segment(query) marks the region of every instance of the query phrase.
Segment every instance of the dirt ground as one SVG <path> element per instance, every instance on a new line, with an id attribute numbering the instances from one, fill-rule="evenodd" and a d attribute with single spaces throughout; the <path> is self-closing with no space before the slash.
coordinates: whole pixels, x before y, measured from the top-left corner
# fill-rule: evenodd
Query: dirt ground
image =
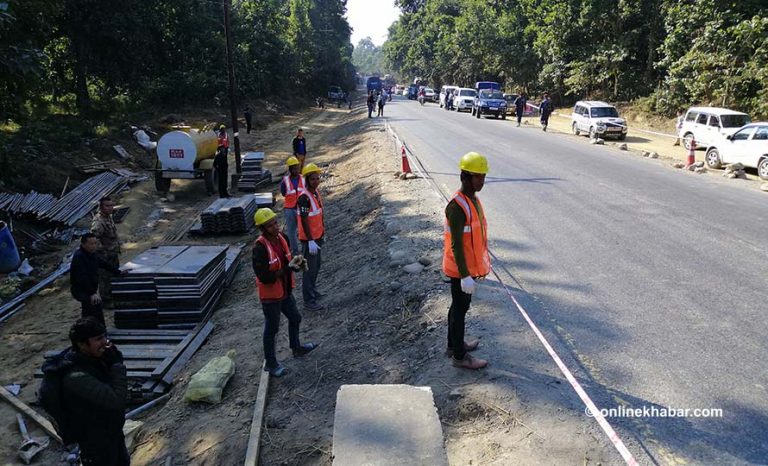
<path id="1" fill-rule="evenodd" d="M 272 380 L 266 410 L 260 459 L 263 465 L 331 465 L 333 420 L 336 392 L 342 384 L 403 383 L 433 388 L 451 465 L 561 464 L 608 464 L 616 457 L 596 424 L 584 416 L 565 382 L 513 308 L 497 283 L 488 280 L 474 297 L 468 321 L 468 333 L 482 340 L 478 355 L 492 360 L 489 369 L 473 373 L 454 368 L 444 356 L 449 289 L 440 273 L 443 203 L 422 180 L 401 181 L 392 176 L 400 162 L 380 120 L 366 118 L 360 105 L 355 109 L 312 109 L 280 120 L 250 135 L 240 132 L 243 150 L 264 150 L 277 180 L 283 160 L 290 155 L 290 142 L 298 126 L 304 127 L 309 147 L 308 159 L 325 167 L 321 190 L 325 197 L 327 235 L 319 283 L 326 309 L 317 313 L 303 312 L 302 341 L 320 342 L 320 348 L 304 359 L 291 358 L 284 320 L 278 340 L 278 357 L 290 371 L 286 377 Z M 175 381 L 169 402 L 139 418 L 144 424 L 132 450 L 132 465 L 236 465 L 244 458 L 263 357 L 261 341 L 264 320 L 255 293 L 249 253 L 213 317 L 214 332 Z M 45 351 L 65 346 L 67 326 L 80 312 L 68 293 L 68 279 L 61 279 L 39 296 L 29 300 L 26 308 L 0 327 L 0 363 L 3 368 L 1 383 L 22 382 L 21 400 L 32 402 L 38 382 L 32 379 Z M 133 208 L 119 229 L 125 243 L 125 259 L 163 240 L 164 235 L 196 215 L 209 202 L 201 182 L 174 183 L 174 201 L 160 199 L 148 180 L 123 195 L 120 202 Z M 190 404 L 182 400 L 188 379 L 211 358 L 225 354 L 230 349 L 236 349 L 236 373 L 227 386 L 220 405 Z M 6 464 L 14 464 L 18 441 L 12 409 L 0 402 L 0 454 Z M 253 235 L 215 239 L 182 240 L 179 244 L 251 242 Z M 37 464 L 57 464 L 60 454 L 51 447 Z M 417 273 L 404 272 L 403 266 L 418 260 L 427 267 Z M 294 293 L 301 310 L 301 292 Z M 42 433 L 30 424 L 34 436 Z"/>

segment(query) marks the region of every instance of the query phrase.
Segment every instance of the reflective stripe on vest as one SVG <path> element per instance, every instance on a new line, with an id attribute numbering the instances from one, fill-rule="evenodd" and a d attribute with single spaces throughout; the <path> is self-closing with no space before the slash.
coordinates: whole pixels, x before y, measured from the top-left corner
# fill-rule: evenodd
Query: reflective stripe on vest
<path id="1" fill-rule="evenodd" d="M 265 237 L 261 236 L 255 241 L 264 246 L 268 254 L 268 263 L 270 272 L 276 272 L 285 266 L 283 261 L 289 262 L 292 258 L 289 245 L 281 234 L 278 238 L 283 249 L 286 253 L 285 257 L 280 257 L 275 249 L 270 242 Z M 260 300 L 265 301 L 275 301 L 282 300 L 286 296 L 284 284 L 282 278 L 277 278 L 275 282 L 270 284 L 266 284 L 259 281 L 257 276 L 255 282 Z M 295 287 L 293 273 L 289 269 L 290 290 Z"/>
<path id="2" fill-rule="evenodd" d="M 297 178 L 299 179 L 297 188 L 293 188 L 293 185 L 290 178 L 290 175 L 286 175 L 283 179 L 283 183 L 285 187 L 284 204 L 284 209 L 292 209 L 296 208 L 298 197 L 298 193 L 305 190 L 304 177 L 300 176 Z"/>
<path id="3" fill-rule="evenodd" d="M 310 211 L 306 219 L 310 228 L 311 239 L 315 240 L 321 238 L 324 233 L 323 210 L 322 200 L 318 190 L 316 193 L 317 197 L 307 190 L 299 191 L 298 197 L 305 196 L 309 199 L 310 205 Z M 299 210 L 297 210 L 298 236 L 301 241 L 308 241 L 309 239 L 304 230 L 303 222 Z"/>
<path id="4" fill-rule="evenodd" d="M 473 277 L 487 276 L 490 272 L 490 259 L 487 246 L 487 223 L 484 217 L 476 209 L 474 204 L 462 192 L 457 192 L 452 199 L 463 211 L 465 215 L 465 224 L 463 229 L 462 244 L 468 272 Z M 451 234 L 447 217 L 444 225 L 444 242 L 443 271 L 448 277 L 457 278 L 462 278 L 455 260 L 451 246 Z M 483 210 L 480 200 L 476 198 L 478 209 Z"/>

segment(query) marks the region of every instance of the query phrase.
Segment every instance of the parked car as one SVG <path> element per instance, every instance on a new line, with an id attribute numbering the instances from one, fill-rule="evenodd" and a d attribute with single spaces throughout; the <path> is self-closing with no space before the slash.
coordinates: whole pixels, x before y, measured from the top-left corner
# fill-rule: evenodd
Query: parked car
<path id="1" fill-rule="evenodd" d="M 718 143 L 728 135 L 732 135 L 738 130 L 751 122 L 747 114 L 723 108 L 711 107 L 692 107 L 687 111 L 681 128 L 678 135 L 682 140 L 686 149 L 690 149 L 691 141 L 695 139 L 697 148 L 708 147 L 713 144 Z"/>
<path id="2" fill-rule="evenodd" d="M 438 96 L 432 88 L 424 86 L 425 101 L 428 102 L 433 101 L 431 102 L 436 102 Z"/>
<path id="3" fill-rule="evenodd" d="M 479 91 L 483 89 L 499 90 L 501 89 L 501 85 L 500 84 L 496 82 L 484 81 L 480 81 L 475 83 L 475 89 Z"/>
<path id="4" fill-rule="evenodd" d="M 511 94 L 503 93 L 503 97 L 507 104 L 506 109 L 507 115 L 515 116 L 516 112 L 516 108 L 514 103 L 518 96 L 517 94 Z"/>
<path id="5" fill-rule="evenodd" d="M 482 89 L 477 93 L 471 114 L 479 119 L 483 115 L 493 115 L 498 118 L 506 119 L 506 102 L 501 91 L 492 89 Z"/>
<path id="6" fill-rule="evenodd" d="M 439 105 L 442 109 L 445 105 L 445 98 L 448 92 L 453 92 L 455 97 L 459 88 L 457 86 L 449 85 L 443 85 L 440 92 L 439 97 Z"/>
<path id="7" fill-rule="evenodd" d="M 474 105 L 474 100 L 477 94 L 476 90 L 469 88 L 459 88 L 457 94 L 455 94 L 454 105 L 457 112 L 460 112 L 466 110 L 471 112 Z"/>
<path id="8" fill-rule="evenodd" d="M 708 147 L 705 158 L 707 165 L 711 168 L 716 169 L 726 164 L 740 163 L 746 167 L 756 168 L 759 176 L 764 180 L 768 180 L 768 122 L 760 122 L 746 125 L 731 135 L 727 135 Z"/>
<path id="9" fill-rule="evenodd" d="M 600 101 L 580 101 L 575 104 L 571 117 L 572 121 L 572 130 L 575 135 L 588 134 L 591 139 L 597 138 L 614 137 L 620 140 L 625 140 L 628 130 L 626 121 L 620 117 L 617 109 L 613 106 L 607 103 Z"/>

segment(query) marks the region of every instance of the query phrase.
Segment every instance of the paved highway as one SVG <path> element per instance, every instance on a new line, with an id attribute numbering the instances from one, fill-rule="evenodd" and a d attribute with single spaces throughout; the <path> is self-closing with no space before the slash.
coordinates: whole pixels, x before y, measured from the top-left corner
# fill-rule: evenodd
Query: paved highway
<path id="1" fill-rule="evenodd" d="M 585 138 L 542 131 L 536 124 L 517 128 L 511 120 L 480 119 L 397 97 L 384 108 L 389 123 L 420 159 L 442 190 L 449 195 L 458 188 L 457 162 L 463 153 L 476 150 L 488 157 L 491 170 L 480 196 L 487 212 L 492 252 L 498 257 L 496 268 L 504 267 L 503 280 L 524 290 L 528 310 L 599 407 L 723 409 L 721 418 L 676 418 L 607 419 L 634 446 L 633 452 L 642 463 L 670 464 L 680 460 L 695 464 L 764 464 L 768 459 L 768 382 L 765 358 L 768 341 L 767 292 L 768 197 L 744 182 L 670 169 L 668 163 L 643 158 L 608 147 L 590 146 Z"/>

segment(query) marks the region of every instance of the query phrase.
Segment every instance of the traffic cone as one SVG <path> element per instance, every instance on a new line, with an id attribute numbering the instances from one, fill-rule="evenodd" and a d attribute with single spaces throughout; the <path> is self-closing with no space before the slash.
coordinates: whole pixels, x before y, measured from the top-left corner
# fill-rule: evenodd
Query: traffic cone
<path id="1" fill-rule="evenodd" d="M 403 145 L 401 149 L 402 159 L 402 168 L 401 173 L 405 174 L 406 173 L 411 173 L 411 169 L 409 165 L 408 158 L 407 158 L 405 146 Z"/>
<path id="2" fill-rule="evenodd" d="M 695 139 L 692 138 L 690 143 L 688 155 L 687 160 L 687 165 L 693 165 L 695 162 L 695 157 L 696 143 Z"/>

